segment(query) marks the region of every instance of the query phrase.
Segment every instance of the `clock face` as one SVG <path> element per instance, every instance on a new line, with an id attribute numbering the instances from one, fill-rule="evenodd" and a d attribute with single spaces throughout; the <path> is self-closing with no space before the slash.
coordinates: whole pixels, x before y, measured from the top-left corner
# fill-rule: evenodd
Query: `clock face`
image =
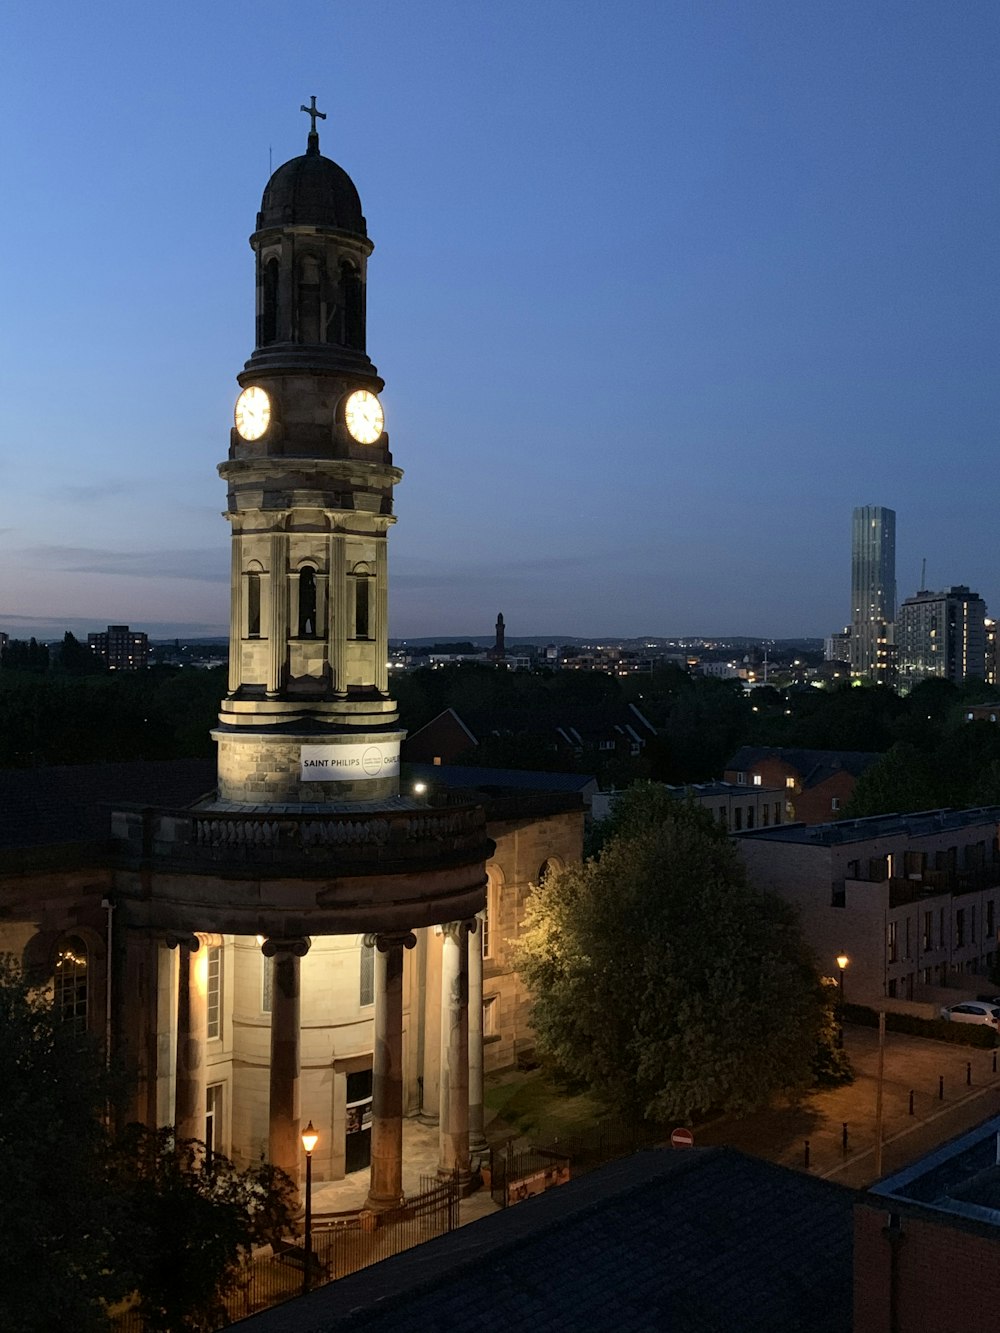
<path id="1" fill-rule="evenodd" d="M 268 428 L 270 422 L 271 408 L 269 396 L 264 389 L 258 386 L 248 386 L 240 395 L 236 403 L 234 416 L 236 429 L 243 440 L 252 441 L 261 438 Z"/>
<path id="2" fill-rule="evenodd" d="M 352 393 L 347 400 L 345 410 L 345 422 L 352 437 L 361 444 L 372 444 L 380 438 L 384 429 L 384 415 L 382 407 L 376 395 L 366 390 L 359 390 Z"/>

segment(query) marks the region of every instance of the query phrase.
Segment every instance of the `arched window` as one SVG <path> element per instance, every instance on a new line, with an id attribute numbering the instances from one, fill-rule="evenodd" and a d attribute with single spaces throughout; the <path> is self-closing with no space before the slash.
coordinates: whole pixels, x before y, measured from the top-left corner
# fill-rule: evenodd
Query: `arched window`
<path id="1" fill-rule="evenodd" d="M 247 576 L 247 633 L 249 638 L 259 638 L 261 625 L 260 572 L 251 569 Z"/>
<path id="2" fill-rule="evenodd" d="M 278 291 L 279 265 L 277 258 L 267 260 L 263 270 L 260 345 L 266 345 L 277 340 Z"/>
<path id="3" fill-rule="evenodd" d="M 70 1024 L 75 1032 L 85 1033 L 87 1029 L 88 1007 L 88 950 L 83 940 L 77 936 L 71 936 L 65 940 L 57 953 L 53 981 L 53 1000 L 55 1012 L 61 1021 Z"/>
<path id="4" fill-rule="evenodd" d="M 313 567 L 306 565 L 299 571 L 298 592 L 298 637 L 314 637 L 316 633 L 316 572 Z"/>
<path id="5" fill-rule="evenodd" d="M 344 308 L 344 340 L 347 346 L 364 351 L 365 339 L 364 289 L 359 272 L 352 264 L 345 262 L 341 266 L 341 289 Z"/>

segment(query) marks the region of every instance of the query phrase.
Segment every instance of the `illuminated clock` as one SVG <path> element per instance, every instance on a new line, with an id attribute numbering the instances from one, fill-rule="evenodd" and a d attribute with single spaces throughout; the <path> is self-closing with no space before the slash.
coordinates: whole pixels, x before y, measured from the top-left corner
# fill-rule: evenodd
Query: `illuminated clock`
<path id="1" fill-rule="evenodd" d="M 258 386 L 248 386 L 240 395 L 236 402 L 234 416 L 236 429 L 243 440 L 254 441 L 262 437 L 267 430 L 270 422 L 271 406 L 269 397 L 265 390 Z"/>
<path id="2" fill-rule="evenodd" d="M 356 441 L 363 444 L 372 444 L 380 438 L 384 429 L 384 415 L 382 407 L 376 395 L 366 390 L 357 390 L 348 397 L 345 408 L 345 421 L 349 432 Z"/>

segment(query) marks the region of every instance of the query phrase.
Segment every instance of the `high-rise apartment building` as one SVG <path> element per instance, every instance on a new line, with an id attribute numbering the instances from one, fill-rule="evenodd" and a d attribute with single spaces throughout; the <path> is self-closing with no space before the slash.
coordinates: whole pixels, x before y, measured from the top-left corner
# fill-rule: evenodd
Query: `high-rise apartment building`
<path id="1" fill-rule="evenodd" d="M 985 603 L 981 597 L 963 584 L 941 592 L 922 590 L 901 604 L 896 629 L 896 638 L 899 656 L 899 685 L 906 693 L 922 679 L 940 677 L 958 683 L 970 678 L 986 679 L 986 657 Z"/>
<path id="2" fill-rule="evenodd" d="M 149 654 L 149 642 L 146 632 L 133 632 L 127 625 L 108 625 L 106 632 L 88 634 L 88 646 L 104 663 L 111 670 L 139 670 L 148 666 Z"/>
<path id="3" fill-rule="evenodd" d="M 891 685 L 894 661 L 892 630 L 895 612 L 895 511 L 879 506 L 863 506 L 854 509 L 852 531 L 852 577 L 850 659 L 852 676 Z"/>

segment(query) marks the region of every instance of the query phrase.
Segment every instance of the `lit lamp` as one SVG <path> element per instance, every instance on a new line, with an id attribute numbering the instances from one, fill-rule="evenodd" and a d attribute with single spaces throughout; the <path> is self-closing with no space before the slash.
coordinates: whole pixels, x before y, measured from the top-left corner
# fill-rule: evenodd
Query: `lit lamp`
<path id="1" fill-rule="evenodd" d="M 835 958 L 839 969 L 839 991 L 837 1048 L 843 1048 L 843 1016 L 844 994 L 844 982 L 845 970 L 849 962 L 848 956 L 842 953 Z"/>
<path id="2" fill-rule="evenodd" d="M 306 1156 L 305 1226 L 304 1239 L 304 1261 L 303 1294 L 309 1293 L 312 1263 L 311 1204 L 312 1170 L 312 1154 L 319 1139 L 319 1135 L 310 1119 L 301 1137 Z"/>

